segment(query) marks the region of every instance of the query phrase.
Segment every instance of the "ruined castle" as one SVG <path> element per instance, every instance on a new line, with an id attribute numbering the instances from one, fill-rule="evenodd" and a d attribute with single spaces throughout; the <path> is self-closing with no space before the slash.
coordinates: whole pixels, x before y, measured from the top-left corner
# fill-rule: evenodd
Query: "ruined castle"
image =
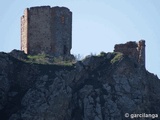
<path id="1" fill-rule="evenodd" d="M 66 56 L 70 55 L 70 51 L 72 47 L 72 13 L 68 8 L 62 7 L 57 7 L 44 6 L 40 7 L 33 7 L 25 9 L 24 14 L 21 18 L 21 50 L 28 54 L 34 55 L 43 53 L 55 56 Z"/>
<path id="2" fill-rule="evenodd" d="M 57 7 L 44 6 L 40 7 L 33 7 L 25 9 L 24 14 L 21 18 L 21 50 L 28 54 L 34 55 L 43 53 L 55 56 L 60 56 L 64 57 L 67 56 L 71 56 L 70 51 L 72 47 L 72 13 L 68 8 L 64 7 Z M 141 65 L 145 67 L 145 41 L 141 39 L 138 43 L 134 42 L 128 42 L 124 44 L 119 44 L 115 45 L 114 52 L 120 52 L 130 57 L 130 58 L 134 58 L 134 60 Z"/>
<path id="3" fill-rule="evenodd" d="M 138 43 L 134 42 L 131 41 L 124 44 L 119 44 L 115 45 L 114 50 L 114 52 L 119 52 L 123 53 L 123 54 L 128 56 L 129 57 L 134 59 L 138 63 L 142 66 L 145 67 L 145 42 L 144 40 L 140 40 Z"/>

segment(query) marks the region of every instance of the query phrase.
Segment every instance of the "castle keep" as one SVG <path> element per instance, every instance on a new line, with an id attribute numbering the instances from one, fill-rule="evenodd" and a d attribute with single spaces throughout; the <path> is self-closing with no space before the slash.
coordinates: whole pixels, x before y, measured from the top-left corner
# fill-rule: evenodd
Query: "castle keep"
<path id="1" fill-rule="evenodd" d="M 41 7 L 33 7 L 25 9 L 24 14 L 21 18 L 21 50 L 22 50 L 27 54 L 36 55 L 34 54 L 39 54 L 43 53 L 56 56 L 66 56 L 70 55 L 70 51 L 72 47 L 72 13 L 68 8 L 62 7 L 55 7 L 43 6 Z"/>
<path id="2" fill-rule="evenodd" d="M 140 40 L 138 43 L 134 42 L 131 41 L 124 44 L 119 44 L 115 45 L 114 50 L 114 52 L 120 52 L 124 54 L 125 55 L 129 56 L 130 58 L 134 58 L 140 65 L 145 67 L 145 42 L 144 40 Z"/>

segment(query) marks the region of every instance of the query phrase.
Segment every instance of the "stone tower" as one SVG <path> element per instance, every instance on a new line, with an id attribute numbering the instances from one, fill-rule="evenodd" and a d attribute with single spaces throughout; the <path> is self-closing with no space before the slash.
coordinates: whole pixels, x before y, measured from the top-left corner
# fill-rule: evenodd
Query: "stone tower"
<path id="1" fill-rule="evenodd" d="M 25 9 L 24 14 L 21 18 L 21 50 L 22 50 L 27 54 L 29 54 L 34 55 L 43 53 L 56 56 L 66 56 L 70 55 L 70 51 L 72 47 L 72 13 L 68 8 L 62 7 L 57 7 L 44 6 L 40 7 L 33 7 Z"/>

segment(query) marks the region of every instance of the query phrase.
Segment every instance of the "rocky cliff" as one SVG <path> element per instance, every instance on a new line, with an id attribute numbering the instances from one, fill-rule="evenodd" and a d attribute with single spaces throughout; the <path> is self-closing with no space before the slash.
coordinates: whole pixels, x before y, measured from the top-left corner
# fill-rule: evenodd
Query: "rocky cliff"
<path id="1" fill-rule="evenodd" d="M 103 53 L 98 56 L 90 56 L 81 61 L 79 61 L 74 64 L 69 66 L 49 64 L 38 64 L 24 61 L 19 59 L 22 58 L 14 55 L 1 52 L 0 55 L 0 119 L 3 120 L 128 120 L 132 118 L 136 118 L 136 120 L 146 119 L 149 120 L 160 117 L 160 81 L 157 76 L 149 72 L 132 59 L 120 53 Z"/>

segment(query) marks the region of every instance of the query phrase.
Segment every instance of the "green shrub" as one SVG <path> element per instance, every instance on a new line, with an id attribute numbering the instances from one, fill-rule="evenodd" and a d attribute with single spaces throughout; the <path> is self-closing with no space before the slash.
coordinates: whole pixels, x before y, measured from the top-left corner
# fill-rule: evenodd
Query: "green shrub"
<path id="1" fill-rule="evenodd" d="M 38 55 L 30 55 L 26 56 L 29 58 L 27 59 L 34 60 L 43 59 L 47 56 L 44 54 L 40 54 Z"/>
<path id="2" fill-rule="evenodd" d="M 28 58 L 27 62 L 31 62 L 41 64 L 49 64 L 49 63 L 48 59 L 45 54 L 39 54 L 37 55 L 28 55 L 27 58 Z"/>
<path id="3" fill-rule="evenodd" d="M 57 57 L 59 58 L 55 58 L 53 59 L 54 63 L 55 64 L 60 65 L 69 66 L 73 65 L 73 61 L 69 60 L 63 60 L 63 58 L 61 57 Z"/>
<path id="4" fill-rule="evenodd" d="M 111 61 L 112 65 L 113 64 L 121 60 L 123 56 L 123 54 L 118 52 L 112 54 L 116 54 L 112 60 Z"/>
<path id="5" fill-rule="evenodd" d="M 27 58 L 28 58 L 25 62 L 33 63 L 42 64 L 53 64 L 60 65 L 69 66 L 73 65 L 73 61 L 71 60 L 63 60 L 63 58 L 62 57 L 58 57 L 48 56 L 44 54 L 39 54 L 37 55 L 28 55 Z"/>

